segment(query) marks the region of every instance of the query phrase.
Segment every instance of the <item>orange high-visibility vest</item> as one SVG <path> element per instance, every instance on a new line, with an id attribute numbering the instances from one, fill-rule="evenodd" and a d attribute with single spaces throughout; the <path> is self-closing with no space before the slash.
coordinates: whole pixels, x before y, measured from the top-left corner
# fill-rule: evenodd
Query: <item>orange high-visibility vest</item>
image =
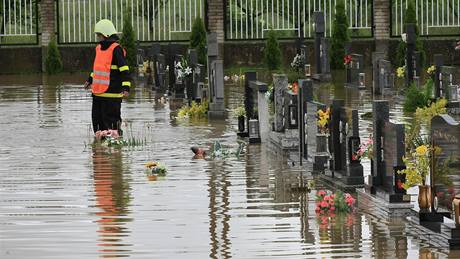
<path id="1" fill-rule="evenodd" d="M 106 50 L 101 50 L 101 45 L 99 44 L 96 48 L 96 57 L 94 62 L 93 71 L 92 93 L 96 94 L 100 94 L 104 93 L 108 90 L 110 83 L 110 76 L 111 66 L 113 54 L 114 49 L 120 45 L 117 43 L 112 43 L 110 47 Z"/>

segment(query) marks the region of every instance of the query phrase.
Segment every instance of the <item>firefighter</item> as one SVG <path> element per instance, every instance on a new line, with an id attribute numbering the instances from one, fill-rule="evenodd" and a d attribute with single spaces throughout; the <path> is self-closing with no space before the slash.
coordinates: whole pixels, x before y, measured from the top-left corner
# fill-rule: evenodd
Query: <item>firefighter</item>
<path id="1" fill-rule="evenodd" d="M 96 56 L 94 61 L 93 70 L 85 84 L 85 89 L 91 88 L 93 100 L 92 107 L 92 121 L 94 133 L 98 136 L 97 131 L 117 130 L 121 136 L 121 106 L 122 98 L 128 97 L 131 85 L 129 67 L 126 60 L 126 52 L 118 43 L 119 39 L 118 34 L 113 24 L 110 20 L 105 19 L 98 22 L 95 26 L 95 32 L 97 36 L 98 44 L 96 48 Z"/>

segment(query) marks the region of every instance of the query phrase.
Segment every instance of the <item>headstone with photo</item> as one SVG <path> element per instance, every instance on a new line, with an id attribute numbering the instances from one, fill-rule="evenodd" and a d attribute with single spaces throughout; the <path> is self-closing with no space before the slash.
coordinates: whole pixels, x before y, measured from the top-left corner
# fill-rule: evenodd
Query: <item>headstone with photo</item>
<path id="1" fill-rule="evenodd" d="M 357 54 L 350 54 L 351 58 L 351 59 L 350 63 L 346 66 L 347 74 L 349 77 L 346 86 L 352 87 L 354 88 L 365 89 L 365 78 L 362 78 L 364 74 L 364 59 L 363 55 Z"/>
<path id="2" fill-rule="evenodd" d="M 329 56 L 329 40 L 323 36 L 325 36 L 325 21 L 324 12 L 314 12 L 315 20 L 315 58 L 316 74 L 312 76 L 316 80 L 322 81 L 326 81 L 331 79 L 330 71 Z"/>
<path id="3" fill-rule="evenodd" d="M 285 123 L 285 104 L 284 106 L 285 100 L 285 93 L 288 87 L 288 79 L 286 75 L 282 74 L 275 74 L 273 77 L 274 97 L 274 101 L 275 119 L 274 118 L 275 125 L 275 132 L 284 132 L 286 124 Z"/>

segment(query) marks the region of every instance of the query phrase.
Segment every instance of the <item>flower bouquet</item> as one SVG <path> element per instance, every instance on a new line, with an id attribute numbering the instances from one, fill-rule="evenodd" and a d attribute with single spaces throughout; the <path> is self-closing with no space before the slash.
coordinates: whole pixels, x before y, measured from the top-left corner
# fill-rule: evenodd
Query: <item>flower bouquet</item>
<path id="1" fill-rule="evenodd" d="M 351 63 L 352 59 L 352 56 L 350 55 L 345 55 L 344 58 L 344 64 L 347 68 Z"/>
<path id="2" fill-rule="evenodd" d="M 357 151 L 352 156 L 352 160 L 360 160 L 363 158 L 367 158 L 371 160 L 373 159 L 373 141 L 372 134 L 367 141 L 360 144 L 360 145 Z"/>
<path id="3" fill-rule="evenodd" d="M 188 63 L 186 59 L 182 57 L 182 61 L 177 63 L 175 66 L 176 71 L 177 75 L 176 75 L 178 80 L 182 81 L 192 74 L 192 68 L 188 66 Z"/>
<path id="4" fill-rule="evenodd" d="M 148 162 L 144 165 L 147 169 L 147 175 L 164 176 L 166 175 L 167 171 L 166 167 L 160 163 L 158 162 Z"/>
<path id="5" fill-rule="evenodd" d="M 325 134 L 329 133 L 328 132 L 328 126 L 330 119 L 330 108 L 325 109 L 327 110 L 321 110 L 323 109 L 318 110 L 317 115 L 317 124 L 319 128 L 320 133 Z"/>
<path id="6" fill-rule="evenodd" d="M 396 74 L 398 78 L 403 78 L 405 76 L 406 68 L 405 66 L 401 66 L 403 67 L 398 67 L 396 71 Z"/>
<path id="7" fill-rule="evenodd" d="M 344 193 L 340 191 L 333 193 L 329 193 L 324 190 L 319 190 L 316 194 L 316 207 L 315 211 L 317 214 L 334 213 L 347 213 L 353 211 L 353 207 L 355 203 L 355 199 L 348 193 Z"/>
<path id="8" fill-rule="evenodd" d="M 291 94 L 296 95 L 298 94 L 298 84 L 299 83 L 295 82 L 291 84 L 288 84 L 288 90 Z"/>

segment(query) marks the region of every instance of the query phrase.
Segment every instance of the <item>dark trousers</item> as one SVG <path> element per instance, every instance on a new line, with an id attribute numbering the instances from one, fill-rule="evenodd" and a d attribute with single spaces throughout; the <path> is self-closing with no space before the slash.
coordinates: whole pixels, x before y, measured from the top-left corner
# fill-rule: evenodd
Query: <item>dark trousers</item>
<path id="1" fill-rule="evenodd" d="M 110 129 L 117 130 L 121 133 L 120 127 L 122 122 L 121 117 L 121 99 L 116 98 L 112 99 L 108 98 L 93 97 L 92 110 L 92 118 L 93 128 L 94 132 L 101 130 L 108 130 Z"/>

